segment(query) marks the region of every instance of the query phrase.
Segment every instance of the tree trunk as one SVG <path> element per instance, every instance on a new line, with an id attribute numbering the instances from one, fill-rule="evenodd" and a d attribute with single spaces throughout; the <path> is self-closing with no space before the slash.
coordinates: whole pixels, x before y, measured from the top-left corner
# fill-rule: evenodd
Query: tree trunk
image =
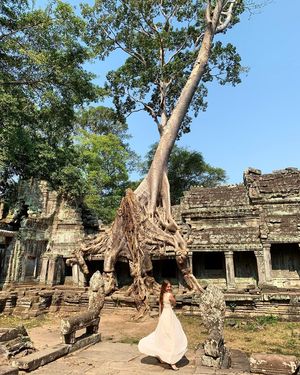
<path id="1" fill-rule="evenodd" d="M 208 61 L 214 35 L 218 26 L 222 8 L 226 2 L 218 0 L 210 19 L 211 13 L 209 4 L 206 15 L 207 25 L 199 52 L 190 76 L 186 83 L 171 115 L 161 132 L 161 137 L 150 168 L 148 173 L 135 192 L 128 190 L 121 203 L 114 222 L 108 232 L 85 244 L 75 254 L 78 262 L 86 275 L 88 271 L 84 258 L 100 253 L 104 254 L 104 266 L 105 294 L 111 293 L 116 287 L 116 282 L 114 266 L 118 257 L 124 257 L 128 260 L 133 283 L 129 291 L 134 297 L 140 316 L 149 309 L 148 299 L 149 293 L 159 289 L 151 274 L 152 269 L 151 254 L 163 255 L 167 248 L 172 249 L 175 253 L 177 264 L 183 275 L 185 282 L 191 291 L 199 293 L 203 290 L 192 273 L 189 263 L 187 244 L 171 214 L 170 194 L 167 173 L 167 166 L 168 160 L 182 122 L 189 108 L 192 98 L 196 91 Z"/>

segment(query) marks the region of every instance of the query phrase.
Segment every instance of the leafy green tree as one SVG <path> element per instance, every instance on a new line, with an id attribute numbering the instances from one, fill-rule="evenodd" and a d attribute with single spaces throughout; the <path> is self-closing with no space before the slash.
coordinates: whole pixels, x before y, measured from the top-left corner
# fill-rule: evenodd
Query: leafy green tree
<path id="1" fill-rule="evenodd" d="M 51 180 L 51 175 L 66 166 L 69 160 L 69 155 L 65 151 L 72 144 L 71 137 L 73 129 L 75 109 L 87 101 L 95 100 L 97 92 L 90 80 L 94 77 L 83 69 L 83 63 L 89 58 L 88 49 L 82 45 L 81 37 L 84 26 L 84 22 L 74 14 L 71 6 L 59 1 L 43 10 L 33 8 L 34 2 L 23 0 L 2 0 L 0 6 L 0 139 L 1 144 L 0 153 L 0 193 L 5 193 L 6 189 L 18 178 L 28 178 L 32 176 Z"/>
<path id="2" fill-rule="evenodd" d="M 55 186 L 59 187 L 59 191 L 68 196 L 68 198 L 81 202 L 91 210 L 105 223 L 109 223 L 113 220 L 116 210 L 127 187 L 131 186 L 128 175 L 136 166 L 139 161 L 138 157 L 130 148 L 127 142 L 129 137 L 127 130 L 127 124 L 117 121 L 116 115 L 110 108 L 101 107 L 90 107 L 77 113 L 75 124 L 75 132 L 74 143 L 65 150 L 65 156 L 69 160 L 61 169 L 57 169 L 51 176 L 51 180 Z"/>
<path id="3" fill-rule="evenodd" d="M 128 184 L 128 164 L 131 160 L 132 155 L 122 143 L 118 136 L 111 133 L 100 135 L 82 130 L 80 135 L 77 139 L 78 142 L 77 147 L 81 166 L 85 179 L 85 188 L 84 203 L 95 212 L 100 219 L 105 223 L 109 223 L 113 220 L 116 210 L 120 203 L 122 197 Z"/>
<path id="4" fill-rule="evenodd" d="M 225 182 L 226 180 L 226 172 L 221 168 L 213 167 L 207 163 L 205 161 L 202 155 L 199 151 L 190 151 L 188 148 L 180 147 L 176 145 L 173 148 L 168 161 L 168 177 L 170 185 L 170 190 L 171 204 L 174 205 L 179 203 L 183 193 L 193 186 L 213 187 Z M 152 162 L 157 146 L 157 144 L 153 144 L 146 156 L 146 160 L 143 167 L 142 172 L 147 173 Z"/>

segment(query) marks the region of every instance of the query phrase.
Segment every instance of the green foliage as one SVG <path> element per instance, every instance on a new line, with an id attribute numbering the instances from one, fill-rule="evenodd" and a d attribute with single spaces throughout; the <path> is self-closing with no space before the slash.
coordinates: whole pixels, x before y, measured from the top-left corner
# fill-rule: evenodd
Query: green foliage
<path id="1" fill-rule="evenodd" d="M 69 197 L 81 197 L 85 205 L 95 213 L 104 223 L 108 223 L 112 221 L 116 210 L 125 191 L 130 185 L 128 177 L 128 173 L 137 167 L 138 159 L 137 155 L 131 151 L 127 142 L 129 137 L 127 131 L 127 124 L 123 122 L 118 121 L 116 114 L 112 109 L 99 106 L 80 111 L 77 115 L 75 123 L 76 134 L 73 148 L 74 154 L 69 163 L 68 167 L 58 172 L 59 184 Z"/>
<path id="2" fill-rule="evenodd" d="M 259 316 L 254 319 L 247 320 L 244 325 L 243 324 L 245 330 L 250 331 L 259 331 L 263 329 L 265 329 L 266 326 L 271 325 L 276 325 L 279 321 L 279 320 L 278 316 L 274 315 L 268 315 L 264 316 Z"/>
<path id="3" fill-rule="evenodd" d="M 3 0 L 0 5 L 0 54 L 1 58 L 0 73 L 0 193 L 5 193 L 7 189 L 16 179 L 33 177 L 51 180 L 51 175 L 66 166 L 69 158 L 67 150 L 71 144 L 71 137 L 73 129 L 75 109 L 87 101 L 95 99 L 97 92 L 91 82 L 93 76 L 85 71 L 82 66 L 89 56 L 88 51 L 81 42 L 81 36 L 84 25 L 83 21 L 73 13 L 71 6 L 59 1 L 55 2 L 45 10 L 35 10 L 31 6 L 31 2 L 23 0 Z"/>
<path id="4" fill-rule="evenodd" d="M 86 205 L 94 211 L 103 222 L 107 223 L 112 221 L 114 217 L 115 211 L 118 206 L 127 186 L 128 178 L 127 163 L 130 159 L 131 155 L 123 145 L 119 138 L 115 135 L 110 133 L 105 135 L 99 135 L 82 130 L 80 135 L 77 139 L 78 143 L 77 146 L 82 170 L 85 176 L 85 194 L 84 201 Z"/>
<path id="5" fill-rule="evenodd" d="M 224 169 L 213 167 L 206 163 L 201 153 L 197 151 L 191 151 L 186 148 L 177 146 L 175 144 L 170 156 L 168 166 L 168 176 L 170 185 L 171 203 L 174 204 L 178 204 L 184 192 L 192 186 L 214 187 L 215 186 L 226 181 L 226 175 Z M 153 159 L 157 144 L 151 146 L 150 150 L 146 156 L 146 160 L 142 172 L 146 173 Z"/>
<path id="6" fill-rule="evenodd" d="M 193 66 L 201 44 L 201 36 L 205 30 L 204 11 L 207 2 L 202 0 L 174 0 L 164 1 L 126 0 L 119 2 L 112 0 L 97 0 L 94 6 L 83 5 L 83 14 L 88 24 L 85 41 L 93 48 L 95 56 L 103 59 L 116 50 L 125 52 L 124 62 L 119 69 L 108 73 L 105 89 L 113 99 L 116 109 L 121 119 L 134 111 L 145 110 L 154 120 L 158 126 L 162 121 L 162 117 L 169 117 L 179 97 Z M 230 83 L 234 85 L 240 82 L 240 74 L 243 70 L 240 57 L 232 44 L 225 45 L 218 41 L 213 45 L 210 59 L 202 80 L 196 91 L 190 107 L 190 112 L 186 116 L 182 124 L 179 136 L 183 132 L 189 132 L 190 128 L 191 116 L 197 116 L 200 110 L 206 110 L 207 87 L 205 84 L 215 79 L 222 84 Z M 239 21 L 238 15 L 243 11 L 243 2 L 241 0 L 234 13 L 233 24 Z"/>
<path id="7" fill-rule="evenodd" d="M 278 316 L 274 315 L 267 315 L 265 316 L 260 316 L 256 318 L 256 322 L 260 325 L 262 326 L 272 324 L 270 325 L 278 323 L 279 319 Z"/>

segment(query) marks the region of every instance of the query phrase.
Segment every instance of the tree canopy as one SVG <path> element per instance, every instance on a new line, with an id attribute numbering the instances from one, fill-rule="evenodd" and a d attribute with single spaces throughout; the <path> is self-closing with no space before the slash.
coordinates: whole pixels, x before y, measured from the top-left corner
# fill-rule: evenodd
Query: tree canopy
<path id="1" fill-rule="evenodd" d="M 118 207 L 127 187 L 130 185 L 129 174 L 136 166 L 138 159 L 137 155 L 132 151 L 126 141 L 128 140 L 127 125 L 116 120 L 115 114 L 111 109 L 103 107 L 94 107 L 83 111 L 78 115 L 76 123 L 77 133 L 76 140 L 74 146 L 77 153 L 77 158 L 73 162 L 73 167 L 74 175 L 79 172 L 83 179 L 83 183 L 80 187 L 85 204 L 97 214 L 98 218 L 105 223 L 109 223 L 113 220 L 117 207 Z M 73 186 L 69 182 L 68 187 Z M 70 169 L 70 165 L 66 168 Z"/>
<path id="2" fill-rule="evenodd" d="M 213 187 L 225 182 L 226 180 L 226 172 L 221 168 L 213 167 L 207 163 L 205 161 L 201 152 L 182 147 L 175 145 L 170 155 L 168 166 L 168 177 L 170 185 L 170 190 L 171 204 L 178 204 L 183 193 L 193 186 Z M 157 145 L 158 144 L 153 144 L 146 156 L 146 160 L 143 167 L 143 173 L 147 173 L 151 164 Z"/>
<path id="3" fill-rule="evenodd" d="M 206 26 L 205 15 L 205 7 L 208 1 L 198 0 L 168 0 L 164 1 L 124 0 L 120 2 L 112 0 L 97 0 L 93 6 L 83 5 L 83 14 L 88 22 L 85 41 L 93 48 L 96 57 L 103 59 L 111 53 L 117 51 L 124 56 L 123 63 L 120 68 L 108 73 L 105 88 L 107 92 L 112 98 L 117 111 L 120 117 L 127 116 L 136 111 L 144 110 L 152 117 L 159 130 L 164 126 L 173 110 L 185 84 L 192 70 L 195 60 L 200 48 Z M 219 39 L 212 46 L 208 63 L 205 69 L 201 82 L 198 86 L 191 102 L 190 109 L 185 116 L 178 135 L 190 130 L 191 116 L 197 116 L 200 110 L 206 110 L 207 83 L 215 79 L 222 85 L 229 83 L 235 85 L 240 82 L 240 74 L 243 70 L 241 59 L 232 43 L 223 44 Z M 241 0 L 234 10 L 234 16 L 230 25 L 238 22 L 238 16 L 243 10 L 243 4 Z"/>
<path id="4" fill-rule="evenodd" d="M 2 0 L 0 6 L 0 140 L 1 144 L 0 153 L 0 192 L 4 193 L 9 185 L 18 177 L 27 178 L 33 176 L 39 178 L 51 179 L 51 175 L 59 170 L 68 163 L 73 151 L 66 152 L 71 143 L 71 137 L 73 129 L 75 109 L 87 102 L 93 100 L 97 97 L 97 91 L 92 82 L 93 75 L 83 69 L 83 64 L 89 56 L 88 51 L 81 41 L 81 36 L 84 24 L 82 20 L 74 14 L 71 6 L 60 2 L 54 3 L 45 9 L 33 10 L 31 1 L 23 0 Z"/>

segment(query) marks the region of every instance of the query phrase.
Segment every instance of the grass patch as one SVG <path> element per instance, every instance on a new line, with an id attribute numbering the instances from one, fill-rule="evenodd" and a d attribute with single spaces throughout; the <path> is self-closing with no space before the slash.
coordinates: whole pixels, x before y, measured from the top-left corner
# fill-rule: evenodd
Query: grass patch
<path id="1" fill-rule="evenodd" d="M 287 322 L 279 321 L 278 317 L 273 315 L 258 317 L 255 319 L 227 319 L 225 322 L 224 333 L 225 343 L 227 347 L 241 350 L 249 354 L 254 352 L 275 353 L 289 355 L 295 355 L 300 358 L 300 322 Z M 188 338 L 189 348 L 193 349 L 203 342 L 207 337 L 207 332 L 205 328 L 201 323 L 200 317 L 186 316 L 181 315 L 179 318 Z"/>
<path id="2" fill-rule="evenodd" d="M 0 328 L 11 328 L 23 325 L 28 329 L 42 326 L 50 322 L 50 321 L 54 319 L 48 315 L 43 314 L 37 317 L 34 317 L 27 319 L 10 315 L 6 316 L 4 315 L 0 315 Z"/>
<path id="3" fill-rule="evenodd" d="M 133 344 L 136 345 L 138 344 L 139 340 L 137 337 L 125 337 L 121 339 L 120 340 L 119 342 L 128 344 L 133 345 Z"/>
<path id="4" fill-rule="evenodd" d="M 255 319 L 243 320 L 236 320 L 236 324 L 233 326 L 231 319 L 226 321 L 224 332 L 225 339 L 228 347 L 245 351 L 247 353 L 259 352 L 270 353 L 274 353 L 300 356 L 300 323 L 279 321 L 277 316 L 269 316 L 259 317 Z"/>

